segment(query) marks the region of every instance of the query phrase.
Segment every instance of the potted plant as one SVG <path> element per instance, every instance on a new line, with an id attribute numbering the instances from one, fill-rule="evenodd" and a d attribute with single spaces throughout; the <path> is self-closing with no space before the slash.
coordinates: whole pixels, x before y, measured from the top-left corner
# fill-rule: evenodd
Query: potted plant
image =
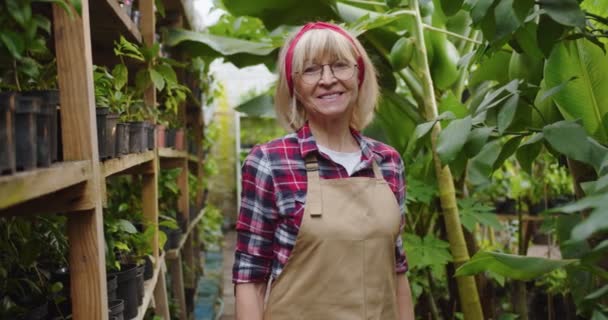
<path id="1" fill-rule="evenodd" d="M 98 117 L 98 141 L 100 158 L 114 158 L 119 154 L 117 146 L 117 130 L 118 120 L 120 116 L 124 111 L 124 107 L 123 94 L 122 90 L 126 83 L 126 75 L 122 73 L 123 65 L 116 65 L 111 74 L 106 67 L 94 66 L 94 83 L 95 87 L 96 111 L 98 115 L 102 114 L 101 118 Z"/>

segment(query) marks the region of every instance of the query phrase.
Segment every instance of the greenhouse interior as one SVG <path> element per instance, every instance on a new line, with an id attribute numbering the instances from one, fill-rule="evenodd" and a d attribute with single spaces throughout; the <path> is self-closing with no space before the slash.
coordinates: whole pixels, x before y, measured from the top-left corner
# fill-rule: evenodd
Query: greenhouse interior
<path id="1" fill-rule="evenodd" d="M 608 320 L 608 0 L 1 0 L 0 11 L 0 320 L 270 320 L 463 320 Z M 388 254 L 370 264 L 370 236 L 385 239 L 387 235 L 367 234 L 382 222 L 358 219 L 370 205 L 380 206 L 373 214 L 396 222 L 397 216 L 386 216 L 389 209 L 401 215 L 400 228 L 391 235 Z M 320 123 L 341 123 L 357 150 L 354 174 L 333 156 L 351 154 L 338 149 L 324 151 L 322 141 L 339 141 L 316 126 Z M 331 34 L 344 42 L 353 60 L 330 52 L 340 46 L 328 40 L 314 58 L 313 44 L 325 40 L 312 34 Z M 397 201 L 346 189 L 378 179 L 373 191 L 392 189 Z M 362 100 L 369 96 L 371 109 L 364 125 L 353 125 Z M 339 115 L 321 109 L 335 101 L 344 101 L 353 95 Z M 304 154 L 310 140 L 317 155 L 313 163 Z M 361 246 L 346 244 L 345 229 L 354 234 Z M 338 213 L 341 218 L 321 230 L 315 228 Z M 317 186 L 324 213 L 315 214 Z M 395 273 L 383 267 L 385 262 L 402 264 Z M 398 164 L 387 167 L 384 151 Z M 338 168 L 332 180 L 327 162 Z"/>

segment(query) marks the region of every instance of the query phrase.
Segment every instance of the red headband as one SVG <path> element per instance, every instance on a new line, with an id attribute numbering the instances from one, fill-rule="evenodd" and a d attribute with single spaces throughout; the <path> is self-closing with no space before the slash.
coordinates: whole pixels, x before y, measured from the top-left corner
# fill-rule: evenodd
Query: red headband
<path id="1" fill-rule="evenodd" d="M 352 44 L 358 55 L 357 59 L 359 87 L 360 88 L 364 80 L 365 68 L 363 59 L 352 37 L 344 30 L 338 26 L 333 24 L 322 22 L 311 22 L 302 27 L 298 33 L 291 42 L 288 49 L 285 60 L 285 71 L 290 94 L 293 95 L 293 89 L 292 68 L 294 48 L 305 32 L 314 29 L 328 29 L 337 32 L 347 38 Z"/>

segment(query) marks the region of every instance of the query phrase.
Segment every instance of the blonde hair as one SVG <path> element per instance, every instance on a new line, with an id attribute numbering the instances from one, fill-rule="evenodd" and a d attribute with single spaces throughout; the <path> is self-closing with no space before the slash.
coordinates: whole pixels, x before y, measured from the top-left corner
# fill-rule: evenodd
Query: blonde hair
<path id="1" fill-rule="evenodd" d="M 356 64 L 359 51 L 364 65 L 364 78 L 363 83 L 359 85 L 359 90 L 354 109 L 350 122 L 350 126 L 359 131 L 363 129 L 372 121 L 379 94 L 376 72 L 372 62 L 359 41 L 353 36 L 351 41 L 343 35 L 330 29 L 312 29 L 304 33 L 295 46 L 293 51 L 292 68 L 293 72 L 301 71 L 306 63 L 321 57 L 328 57 L 334 59 L 343 59 Z M 295 92 L 291 96 L 285 69 L 285 60 L 290 44 L 297 33 L 293 33 L 286 41 L 280 52 L 277 64 L 279 75 L 275 93 L 275 108 L 279 123 L 288 130 L 295 131 L 302 127 L 307 119 L 305 110 L 302 104 L 297 100 Z M 295 82 L 296 78 L 292 76 Z"/>

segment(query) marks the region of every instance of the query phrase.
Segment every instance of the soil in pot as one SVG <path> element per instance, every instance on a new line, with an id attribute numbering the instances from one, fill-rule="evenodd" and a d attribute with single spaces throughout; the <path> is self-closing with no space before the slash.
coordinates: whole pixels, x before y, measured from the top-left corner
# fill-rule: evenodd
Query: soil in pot
<path id="1" fill-rule="evenodd" d="M 37 153 L 36 140 L 37 142 L 36 124 L 37 116 L 40 110 L 40 99 L 34 97 L 20 96 L 17 100 L 16 108 L 15 112 L 16 116 L 16 137 L 15 141 L 16 149 L 16 166 L 17 170 L 30 170 L 36 168 L 37 160 Z"/>
<path id="2" fill-rule="evenodd" d="M 107 129 L 106 124 L 107 116 L 109 112 L 108 108 L 101 108 L 97 107 L 96 110 L 97 132 L 97 140 L 99 156 L 99 159 L 106 159 L 107 157 L 106 145 L 104 142 L 106 141 Z"/>
<path id="3" fill-rule="evenodd" d="M 106 120 L 106 134 L 105 145 L 107 158 L 111 159 L 116 157 L 117 155 L 116 140 L 117 142 L 117 125 L 119 117 L 118 114 L 108 113 Z"/>
<path id="4" fill-rule="evenodd" d="M 116 299 L 112 300 L 108 300 L 108 304 L 109 312 L 108 314 L 110 319 L 124 320 L 124 314 L 123 316 L 124 308 L 124 301 L 119 299 Z"/>
<path id="5" fill-rule="evenodd" d="M 107 296 L 109 301 L 112 300 L 116 300 L 117 298 L 117 286 L 118 288 L 117 275 L 115 274 L 108 274 L 107 277 Z"/>
<path id="6" fill-rule="evenodd" d="M 147 147 L 147 135 L 144 122 L 129 122 L 129 149 L 131 153 L 136 153 L 143 152 Z"/>
<path id="7" fill-rule="evenodd" d="M 123 314 L 126 319 L 130 319 L 137 316 L 138 311 L 137 266 L 133 264 L 126 265 L 121 265 L 121 271 L 113 273 L 117 276 L 117 299 L 120 299 L 124 301 L 124 309 Z"/>
<path id="8" fill-rule="evenodd" d="M 129 154 L 130 137 L 129 133 L 130 127 L 128 123 L 118 123 L 116 129 L 116 144 L 117 156 L 123 156 Z"/>
<path id="9" fill-rule="evenodd" d="M 17 100 L 17 93 L 13 92 L 7 92 L 5 93 L 0 93 L 0 174 L 11 173 L 15 172 L 16 168 L 15 160 L 15 111 Z"/>

